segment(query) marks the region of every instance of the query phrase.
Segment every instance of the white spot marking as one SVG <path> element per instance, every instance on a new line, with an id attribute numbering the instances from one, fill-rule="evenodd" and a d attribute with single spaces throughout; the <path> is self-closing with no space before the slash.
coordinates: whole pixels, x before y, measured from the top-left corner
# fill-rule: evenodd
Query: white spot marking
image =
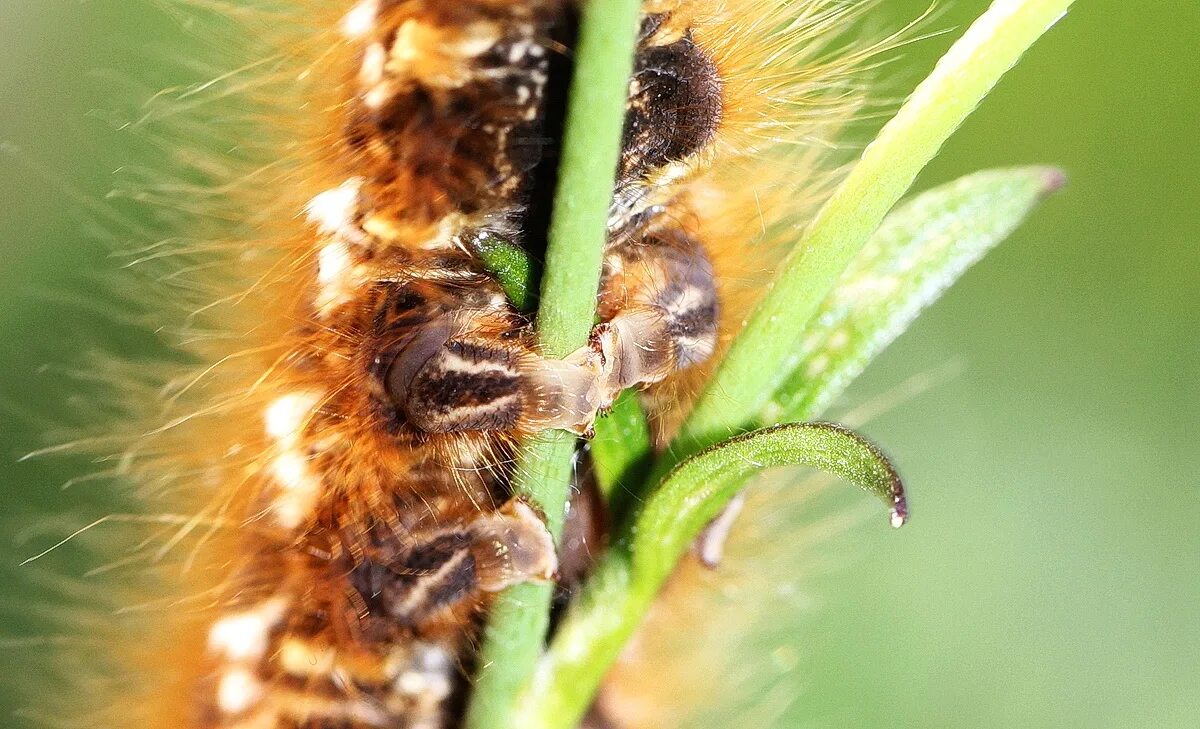
<path id="1" fill-rule="evenodd" d="M 477 57 L 489 51 L 498 41 L 498 31 L 495 25 L 489 22 L 477 22 L 467 25 L 461 32 L 459 41 L 448 46 L 453 52 L 465 58 L 472 58 Z"/>
<path id="2" fill-rule="evenodd" d="M 373 110 L 381 109 L 392 97 L 392 90 L 390 85 L 386 83 L 380 83 L 364 95 L 364 104 L 369 108 Z"/>
<path id="3" fill-rule="evenodd" d="M 410 651 L 396 651 L 391 655 L 386 669 L 389 675 L 393 676 L 393 688 L 399 694 L 413 696 L 421 696 L 434 701 L 439 701 L 449 696 L 453 689 L 449 676 L 455 670 L 449 654 L 442 648 L 428 644 L 417 642 Z"/>
<path id="4" fill-rule="evenodd" d="M 316 501 L 315 494 L 308 494 L 297 492 L 285 492 L 277 497 L 272 506 L 273 512 L 277 522 L 283 527 L 290 530 L 295 530 L 303 524 L 305 519 L 312 511 Z"/>
<path id="5" fill-rule="evenodd" d="M 288 603 L 281 598 L 275 598 L 265 602 L 254 609 L 222 618 L 215 623 L 210 630 L 208 638 L 208 647 L 211 652 L 223 654 L 228 660 L 239 661 L 250 661 L 259 659 L 267 652 L 269 633 L 283 618 Z"/>
<path id="6" fill-rule="evenodd" d="M 348 250 L 344 243 L 335 242 L 323 247 L 318 254 L 318 281 L 325 285 L 329 285 L 340 280 L 344 279 L 352 265 L 352 261 Z"/>
<path id="7" fill-rule="evenodd" d="M 359 79 L 364 86 L 372 87 L 378 84 L 383 80 L 387 55 L 385 47 L 380 43 L 372 43 L 364 54 L 363 64 L 360 70 Z"/>
<path id="8" fill-rule="evenodd" d="M 284 488 L 290 490 L 308 490 L 311 478 L 305 458 L 296 451 L 289 450 L 280 455 L 273 461 L 272 470 L 275 480 Z"/>
<path id="9" fill-rule="evenodd" d="M 511 64 L 516 64 L 523 58 L 528 55 L 532 55 L 532 49 L 534 45 L 531 40 L 525 39 L 513 44 L 509 50 L 508 59 Z"/>
<path id="10" fill-rule="evenodd" d="M 362 178 L 351 178 L 338 187 L 319 194 L 308 203 L 305 209 L 309 221 L 318 226 L 321 231 L 330 235 L 335 235 L 350 225 L 358 210 L 359 196 L 362 183 Z"/>
<path id="11" fill-rule="evenodd" d="M 687 286 L 672 300 L 665 302 L 664 309 L 672 316 L 679 317 L 699 308 L 707 302 L 706 292 L 695 286 Z"/>
<path id="12" fill-rule="evenodd" d="M 265 415 L 266 432 L 273 439 L 285 446 L 291 446 L 296 443 L 306 422 L 322 397 L 319 393 L 308 391 L 300 391 L 286 394 L 278 398 L 268 406 Z"/>
<path id="13" fill-rule="evenodd" d="M 217 702 L 221 710 L 230 714 L 236 714 L 241 713 L 249 709 L 261 699 L 263 692 L 262 684 L 245 667 L 236 667 L 226 672 L 220 680 L 217 691 Z"/>
<path id="14" fill-rule="evenodd" d="M 412 647 L 415 662 L 419 664 L 425 671 L 447 672 L 454 666 L 449 652 L 444 648 L 429 643 L 419 642 Z M 519 507 L 525 504 L 518 503 Z"/>
<path id="15" fill-rule="evenodd" d="M 276 457 L 272 463 L 271 468 L 273 476 L 281 491 L 276 497 L 272 505 L 274 516 L 280 525 L 289 529 L 297 529 L 312 512 L 317 502 L 320 492 L 320 481 L 311 471 L 305 458 L 297 451 L 287 451 Z"/>
<path id="16" fill-rule="evenodd" d="M 316 307 L 322 315 L 326 315 L 336 307 L 353 299 L 354 292 L 364 283 L 360 268 L 354 264 L 349 250 L 345 244 L 338 239 L 320 249 L 318 256 L 318 280 L 320 288 L 315 298 Z"/>
<path id="17" fill-rule="evenodd" d="M 400 693 L 410 695 L 418 695 L 424 693 L 428 684 L 427 677 L 419 672 L 410 670 L 402 673 L 397 680 L 395 686 Z"/>
<path id="18" fill-rule="evenodd" d="M 342 33 L 349 38 L 360 38 L 370 32 L 375 25 L 379 2 L 375 0 L 362 0 L 344 17 L 341 23 Z"/>
<path id="19" fill-rule="evenodd" d="M 279 525 L 290 530 L 298 529 L 304 522 L 304 518 L 310 511 L 310 505 L 306 502 L 301 502 L 293 496 L 285 494 L 278 497 L 273 504 L 273 512 Z"/>
<path id="20" fill-rule="evenodd" d="M 396 36 L 390 51 L 390 63 L 402 68 L 410 65 L 415 60 L 420 58 L 418 39 L 420 28 L 418 22 L 412 17 L 403 22 L 396 32 Z"/>

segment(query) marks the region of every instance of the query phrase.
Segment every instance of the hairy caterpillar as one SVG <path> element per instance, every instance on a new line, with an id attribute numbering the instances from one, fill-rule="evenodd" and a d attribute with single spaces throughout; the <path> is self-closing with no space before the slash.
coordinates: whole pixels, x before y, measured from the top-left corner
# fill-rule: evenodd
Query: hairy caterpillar
<path id="1" fill-rule="evenodd" d="M 161 653 L 128 658 L 147 667 L 135 707 L 110 694 L 112 716 L 97 721 L 138 726 L 451 726 L 467 687 L 476 625 L 491 592 L 521 580 L 552 578 L 559 562 L 536 514 L 504 491 L 513 445 L 525 434 L 551 425 L 585 431 L 621 389 L 650 384 L 660 433 L 669 432 L 689 389 L 688 382 L 719 347 L 717 317 L 736 323 L 757 274 L 771 268 L 775 238 L 819 196 L 823 147 L 860 102 L 852 73 L 868 51 L 824 55 L 824 42 L 862 6 L 820 1 L 650 2 L 646 5 L 617 194 L 613 205 L 601 324 L 591 346 L 562 362 L 541 359 L 530 344 L 527 318 L 513 309 L 471 251 L 480 238 L 538 246 L 537 197 L 553 158 L 553 77 L 570 44 L 571 7 L 564 2 L 492 0 L 457 4 L 368 0 L 352 7 L 324 8 L 302 19 L 303 38 L 288 48 L 284 72 L 309 95 L 287 149 L 292 169 L 245 182 L 279 191 L 256 223 L 268 245 L 244 244 L 238 276 L 252 283 L 217 300 L 237 302 L 232 341 L 204 342 L 205 371 L 171 394 L 178 408 L 132 448 L 155 456 L 134 467 L 153 481 L 178 471 L 189 495 L 176 497 L 179 524 L 167 519 L 166 554 L 195 536 L 187 567 L 168 576 L 163 601 L 148 622 L 155 636 L 174 634 Z"/>

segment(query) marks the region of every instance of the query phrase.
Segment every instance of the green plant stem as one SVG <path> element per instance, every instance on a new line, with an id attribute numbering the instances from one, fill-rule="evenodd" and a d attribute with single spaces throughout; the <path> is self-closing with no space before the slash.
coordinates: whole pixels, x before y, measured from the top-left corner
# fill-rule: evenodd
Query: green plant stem
<path id="1" fill-rule="evenodd" d="M 510 588 L 499 595 L 490 613 L 466 722 L 467 729 L 500 729 L 511 726 L 508 719 L 514 709 L 514 700 L 532 672 L 543 650 L 544 641 L 549 625 L 549 613 L 554 588 L 552 584 L 525 583 Z M 548 431 L 536 436 L 525 446 L 513 484 L 520 484 L 519 492 L 545 509 L 547 527 L 557 540 L 561 535 L 576 439 L 573 434 L 563 431 Z"/>
<path id="2" fill-rule="evenodd" d="M 558 183 L 550 227 L 538 319 L 539 334 L 544 353 L 552 357 L 564 357 L 585 343 L 594 322 L 599 277 L 618 160 L 630 77 L 632 73 L 640 4 L 637 0 L 589 0 L 583 3 L 573 77 L 570 89 Z"/>
<path id="3" fill-rule="evenodd" d="M 583 4 L 564 134 L 558 184 L 551 219 L 537 322 L 540 343 L 545 356 L 562 358 L 586 343 L 594 320 L 608 213 L 612 198 L 641 5 L 640 0 L 589 0 Z M 518 687 L 530 677 L 545 640 L 553 587 L 546 585 L 521 585 L 502 594 L 485 630 L 478 673 L 466 719 L 467 729 L 509 729 Z M 559 537 L 568 494 L 575 437 L 561 431 L 539 434 L 524 450 L 513 485 L 514 493 L 540 507 L 554 536 Z"/>
<path id="4" fill-rule="evenodd" d="M 856 434 L 835 425 L 818 423 L 785 425 L 742 436 L 702 452 L 677 467 L 648 501 L 633 527 L 624 532 L 605 555 L 578 602 L 573 605 L 536 674 L 513 726 L 529 729 L 571 729 L 586 710 L 602 678 L 644 616 L 667 577 L 701 530 L 744 485 L 747 478 L 767 468 L 788 465 L 804 465 L 832 473 L 873 492 L 892 508 L 892 524 L 900 526 L 906 513 L 902 484 L 891 465 L 875 447 Z"/>
<path id="5" fill-rule="evenodd" d="M 997 0 L 961 37 L 878 136 L 815 219 L 808 232 L 784 262 L 769 291 L 733 345 L 671 448 L 672 456 L 655 471 L 659 476 L 682 458 L 749 426 L 796 364 L 797 341 L 843 271 L 947 139 L 1029 47 L 1068 9 L 1073 0 Z"/>

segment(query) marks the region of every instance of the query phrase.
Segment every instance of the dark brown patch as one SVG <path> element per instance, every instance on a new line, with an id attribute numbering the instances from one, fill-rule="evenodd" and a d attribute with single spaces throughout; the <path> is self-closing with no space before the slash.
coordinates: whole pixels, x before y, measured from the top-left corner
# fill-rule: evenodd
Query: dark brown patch
<path id="1" fill-rule="evenodd" d="M 472 430 L 491 430 L 514 427 L 522 414 L 526 398 L 511 398 L 521 392 L 527 381 L 516 372 L 515 353 L 502 347 L 493 347 L 473 341 L 449 340 L 430 356 L 416 350 L 411 354 L 418 359 L 428 357 L 407 375 L 399 369 L 409 351 L 402 352 L 388 375 L 389 394 L 406 412 L 410 422 L 424 431 L 433 433 Z M 475 366 L 468 370 L 460 369 L 453 357 Z"/>
<path id="2" fill-rule="evenodd" d="M 419 399 L 430 406 L 433 412 L 444 414 L 450 414 L 460 409 L 482 407 L 496 400 L 518 393 L 520 389 L 520 379 L 514 376 L 498 373 L 469 373 L 452 371 L 442 373 L 414 383 L 420 388 Z"/>
<path id="3" fill-rule="evenodd" d="M 715 63 L 689 36 L 670 44 L 642 48 L 636 57 L 633 88 L 625 123 L 622 160 L 618 179 L 623 183 L 630 182 L 670 163 L 683 160 L 702 149 L 713 137 L 721 119 L 722 87 Z"/>
<path id="4" fill-rule="evenodd" d="M 350 583 L 363 599 L 372 618 L 386 618 L 418 632 L 424 622 L 439 613 L 450 610 L 476 593 L 477 580 L 474 558 L 470 551 L 470 533 L 457 531 L 435 535 L 424 541 L 416 541 L 390 557 L 383 554 L 364 561 L 354 567 L 349 576 Z"/>

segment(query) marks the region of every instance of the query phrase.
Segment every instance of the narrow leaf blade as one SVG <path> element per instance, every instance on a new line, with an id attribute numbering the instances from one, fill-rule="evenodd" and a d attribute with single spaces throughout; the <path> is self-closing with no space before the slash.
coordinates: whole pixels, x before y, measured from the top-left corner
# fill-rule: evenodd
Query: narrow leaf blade
<path id="1" fill-rule="evenodd" d="M 1047 166 L 981 171 L 921 194 L 892 213 L 839 280 L 833 291 L 822 303 L 789 367 L 792 373 L 760 416 L 763 423 L 803 420 L 819 416 L 838 395 L 932 303 L 970 267 L 1014 231 L 1047 195 L 1060 188 L 1065 178 L 1059 170 Z"/>
<path id="2" fill-rule="evenodd" d="M 470 242 L 473 251 L 486 271 L 496 278 L 510 301 L 518 310 L 531 313 L 536 307 L 537 294 L 536 288 L 540 273 L 526 251 L 518 245 L 493 235 L 484 235 Z"/>
<path id="3" fill-rule="evenodd" d="M 626 499 L 638 495 L 636 490 L 644 482 L 653 454 L 650 427 L 635 390 L 626 390 L 617 400 L 610 414 L 596 421 L 595 436 L 590 443 L 593 465 L 597 483 L 612 513 L 619 513 Z"/>

